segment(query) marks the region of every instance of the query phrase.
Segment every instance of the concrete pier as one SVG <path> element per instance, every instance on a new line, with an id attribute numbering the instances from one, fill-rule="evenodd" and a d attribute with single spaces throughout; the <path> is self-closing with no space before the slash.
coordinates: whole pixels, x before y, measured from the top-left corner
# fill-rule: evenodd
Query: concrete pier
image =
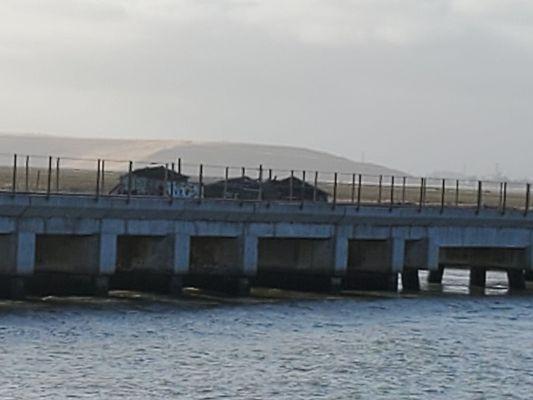
<path id="1" fill-rule="evenodd" d="M 444 273 L 444 267 L 442 266 L 438 266 L 440 267 L 436 270 L 429 271 L 427 281 L 432 284 L 442 284 L 442 281 Z"/>
<path id="2" fill-rule="evenodd" d="M 366 206 L 360 207 L 339 204 L 334 208 L 325 203 L 294 204 L 205 200 L 201 202 L 177 199 L 171 203 L 164 199 L 133 197 L 128 201 L 124 198 L 78 196 L 0 195 L 0 294 L 4 297 L 22 297 L 25 293 L 48 294 L 64 293 L 105 295 L 107 290 L 120 289 L 148 290 L 178 295 L 184 285 L 245 296 L 253 285 L 311 291 L 366 290 L 397 291 L 399 275 L 405 290 L 419 290 L 419 270 L 428 270 L 430 282 L 441 283 L 444 267 L 472 268 L 471 284 L 483 287 L 486 269 L 508 270 L 509 286 L 515 290 L 523 287 L 524 272 L 532 272 L 533 216 L 510 210 L 503 215 L 495 210 L 483 209 L 478 212 L 470 209 Z"/>
<path id="3" fill-rule="evenodd" d="M 420 289 L 419 271 L 415 269 L 404 269 L 402 273 L 402 287 L 404 291 L 419 291 Z"/>
<path id="4" fill-rule="evenodd" d="M 509 290 L 524 290 L 526 289 L 526 285 L 524 273 L 523 271 L 519 270 L 508 269 L 507 272 L 508 280 L 508 284 Z"/>
<path id="5" fill-rule="evenodd" d="M 485 288 L 486 284 L 486 272 L 487 272 L 486 268 L 480 267 L 472 267 L 470 270 L 470 286 L 472 287 L 481 288 Z"/>

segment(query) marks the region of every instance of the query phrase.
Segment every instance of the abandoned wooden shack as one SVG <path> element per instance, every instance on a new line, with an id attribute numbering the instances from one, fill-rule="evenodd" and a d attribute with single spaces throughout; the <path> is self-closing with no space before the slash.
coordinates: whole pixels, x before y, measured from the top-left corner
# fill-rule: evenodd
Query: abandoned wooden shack
<path id="1" fill-rule="evenodd" d="M 256 200 L 259 198 L 260 184 L 259 180 L 251 178 L 247 176 L 241 176 L 243 177 L 232 178 L 225 180 L 221 180 L 205 185 L 203 190 L 204 192 L 204 197 L 209 198 L 252 200 Z"/>
<path id="2" fill-rule="evenodd" d="M 265 191 L 265 199 L 270 201 L 269 195 L 273 195 L 272 200 L 293 200 L 327 202 L 328 200 L 328 193 L 296 177 L 288 177 L 280 180 L 276 179 L 268 180 L 263 185 L 269 189 Z"/>
<path id="3" fill-rule="evenodd" d="M 318 201 L 323 202 L 328 200 L 328 194 L 324 191 L 309 184 L 295 177 L 290 177 L 279 180 L 275 178 L 263 181 L 245 176 L 235 178 L 231 178 L 227 180 L 221 180 L 205 185 L 204 190 L 204 197 L 209 198 L 218 198 L 246 200 L 256 200 L 260 199 L 269 201 L 280 200 L 295 200 Z"/>
<path id="4" fill-rule="evenodd" d="M 189 182 L 189 177 L 169 169 L 163 166 L 158 166 L 154 167 L 148 167 L 134 170 L 131 174 L 127 173 L 121 176 L 118 184 L 111 190 L 110 194 L 128 194 L 130 185 L 131 185 L 130 195 L 136 195 L 165 196 L 177 198 L 193 198 L 198 196 L 198 185 L 194 183 Z"/>

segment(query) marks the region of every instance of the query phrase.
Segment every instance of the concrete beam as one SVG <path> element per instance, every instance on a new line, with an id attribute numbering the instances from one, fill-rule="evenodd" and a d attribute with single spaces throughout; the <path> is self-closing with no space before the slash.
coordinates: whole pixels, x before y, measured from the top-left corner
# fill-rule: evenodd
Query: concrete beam
<path id="1" fill-rule="evenodd" d="M 248 232 L 253 235 L 260 237 L 271 238 L 290 238 L 313 239 L 325 239 L 333 237 L 335 233 L 334 225 L 328 224 L 317 224 L 309 223 L 305 224 L 301 223 L 251 223 L 248 228 Z"/>
<path id="2" fill-rule="evenodd" d="M 479 247 L 443 247 L 440 252 L 440 263 L 444 265 L 472 267 L 505 268 L 512 268 L 520 270 L 524 270 L 527 260 L 526 249 L 515 248 Z"/>

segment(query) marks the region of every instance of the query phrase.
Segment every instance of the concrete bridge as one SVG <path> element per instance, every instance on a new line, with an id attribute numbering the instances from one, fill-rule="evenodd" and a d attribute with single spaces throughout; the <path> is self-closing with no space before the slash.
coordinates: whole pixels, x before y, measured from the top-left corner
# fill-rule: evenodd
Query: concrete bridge
<path id="1" fill-rule="evenodd" d="M 504 214 L 495 209 L 484 209 L 367 205 L 359 207 L 349 204 L 244 202 L 202 199 L 169 201 L 162 198 L 130 198 L 61 195 L 15 194 L 0 194 L 0 294 L 5 297 L 21 297 L 26 293 L 49 294 L 60 293 L 105 295 L 109 289 L 130 289 L 153 290 L 179 294 L 183 285 L 212 289 L 234 294 L 246 294 L 252 285 L 303 290 L 332 291 L 344 289 L 397 291 L 400 276 L 405 290 L 419 290 L 418 270 L 429 270 L 430 282 L 441 282 L 443 268 L 451 266 L 470 268 L 472 285 L 484 286 L 486 269 L 507 270 L 510 289 L 524 289 L 524 273 L 532 270 L 533 216 L 520 211 L 509 210 Z"/>

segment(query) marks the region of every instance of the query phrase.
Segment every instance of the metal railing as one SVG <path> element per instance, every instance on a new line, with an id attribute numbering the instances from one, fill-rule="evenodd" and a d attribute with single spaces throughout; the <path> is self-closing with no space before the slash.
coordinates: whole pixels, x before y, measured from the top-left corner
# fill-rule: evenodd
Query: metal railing
<path id="1" fill-rule="evenodd" d="M 118 196 L 129 200 L 134 196 L 164 196 L 172 203 L 176 198 L 203 199 L 219 199 L 239 201 L 299 202 L 320 202 L 329 204 L 333 207 L 349 204 L 358 208 L 364 205 L 379 205 L 391 209 L 402 206 L 416 207 L 420 210 L 426 207 L 437 207 L 441 212 L 450 207 L 468 207 L 478 212 L 487 208 L 499 210 L 503 214 L 512 209 L 529 213 L 531 187 L 530 183 L 426 178 L 407 176 L 373 175 L 355 173 L 293 170 L 263 167 L 241 167 L 185 163 L 179 158 L 172 162 L 161 162 L 81 158 L 11 154 L 0 154 L 0 192 L 4 194 L 30 193 L 48 196 L 55 194 L 73 194 L 93 196 L 97 199 L 103 196 Z M 150 179 L 142 176 L 142 170 L 152 174 Z"/>

